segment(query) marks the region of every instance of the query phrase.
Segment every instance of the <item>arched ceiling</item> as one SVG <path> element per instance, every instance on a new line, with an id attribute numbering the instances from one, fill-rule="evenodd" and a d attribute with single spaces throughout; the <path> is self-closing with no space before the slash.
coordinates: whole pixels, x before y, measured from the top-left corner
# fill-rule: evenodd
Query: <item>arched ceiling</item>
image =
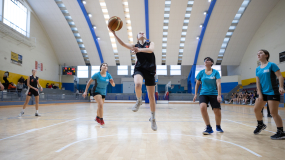
<path id="1" fill-rule="evenodd" d="M 198 42 L 196 38 L 200 35 L 201 31 L 200 25 L 204 23 L 205 17 L 204 12 L 208 10 L 210 3 L 208 0 L 194 0 L 193 4 L 189 5 L 189 0 L 172 0 L 169 6 L 165 4 L 167 0 L 149 0 L 149 4 L 148 8 L 149 14 L 149 40 L 155 43 L 155 52 L 157 65 L 161 65 L 163 61 L 168 65 L 177 65 L 180 57 L 183 65 L 192 65 L 194 60 Z M 89 27 L 77 0 L 27 0 L 41 21 L 52 43 L 60 64 L 73 65 L 85 65 L 84 59 L 73 32 L 60 9 L 55 1 L 61 1 L 72 18 L 77 28 L 86 50 L 90 61 L 90 65 L 98 65 L 101 63 L 99 58 L 97 49 Z M 95 30 L 97 37 L 100 37 L 99 44 L 104 61 L 111 65 L 116 65 L 116 55 L 121 65 L 131 65 L 132 63 L 130 51 L 120 45 L 117 41 L 112 43 L 117 45 L 117 53 L 114 52 L 106 22 L 106 15 L 103 11 L 100 3 L 105 2 L 109 17 L 118 16 L 122 19 L 124 23 L 123 28 L 116 34 L 125 42 L 129 42 L 130 35 L 127 27 L 131 26 L 131 34 L 133 38 L 133 42 L 136 43 L 136 36 L 139 31 L 146 31 L 145 20 L 145 11 L 144 0 L 86 0 L 85 8 L 88 13 L 93 14 L 90 18 L 91 23 L 96 26 Z M 261 24 L 279 0 L 251 0 L 248 6 L 239 21 L 228 44 L 223 58 L 222 65 L 239 65 L 250 41 Z M 244 0 L 217 0 L 209 21 L 202 43 L 197 64 L 203 64 L 204 57 L 209 56 L 217 61 L 220 49 L 229 28 L 243 1 Z M 168 22 L 166 55 L 164 60 L 162 51 L 163 47 L 164 18 L 166 5 L 170 7 Z M 181 51 L 181 34 L 185 29 L 183 30 L 185 15 L 191 6 L 191 14 L 186 31 L 185 42 L 183 50 L 179 58 L 179 51 Z M 125 18 L 125 10 L 123 3 L 128 5 L 129 19 Z M 130 20 L 131 25 L 126 25 L 127 20 Z"/>

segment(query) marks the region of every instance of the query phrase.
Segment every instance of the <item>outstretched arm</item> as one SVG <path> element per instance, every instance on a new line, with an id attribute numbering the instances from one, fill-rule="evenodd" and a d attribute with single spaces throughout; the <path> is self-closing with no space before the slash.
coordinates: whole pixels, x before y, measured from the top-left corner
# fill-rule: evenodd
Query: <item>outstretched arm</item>
<path id="1" fill-rule="evenodd" d="M 119 43 L 124 47 L 131 50 L 133 48 L 134 48 L 135 45 L 133 44 L 126 43 L 121 40 L 116 34 L 115 31 L 110 30 L 110 32 L 112 32 Z"/>

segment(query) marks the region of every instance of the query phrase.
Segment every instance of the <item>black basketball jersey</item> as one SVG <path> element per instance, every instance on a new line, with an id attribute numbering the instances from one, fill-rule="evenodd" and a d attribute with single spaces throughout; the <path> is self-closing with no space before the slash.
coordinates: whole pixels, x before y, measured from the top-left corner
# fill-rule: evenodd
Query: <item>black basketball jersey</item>
<path id="1" fill-rule="evenodd" d="M 38 77 L 36 75 L 35 79 L 33 75 L 31 75 L 30 78 L 30 85 L 35 88 L 37 88 Z"/>
<path id="2" fill-rule="evenodd" d="M 151 74 L 155 75 L 156 73 L 156 61 L 155 56 L 153 52 L 152 53 L 138 52 L 137 54 L 136 52 L 137 61 L 135 65 L 136 70 L 137 69 L 141 69 L 147 71 Z M 149 48 L 150 44 L 150 42 L 146 42 L 142 45 L 139 43 L 136 44 L 135 47 L 142 48 Z"/>

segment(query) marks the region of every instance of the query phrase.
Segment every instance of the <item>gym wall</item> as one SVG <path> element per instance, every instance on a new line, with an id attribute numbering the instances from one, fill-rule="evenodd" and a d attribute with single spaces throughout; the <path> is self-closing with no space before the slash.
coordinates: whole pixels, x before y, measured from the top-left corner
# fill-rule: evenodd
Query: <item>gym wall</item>
<path id="1" fill-rule="evenodd" d="M 255 73 L 257 66 L 257 52 L 261 49 L 265 49 L 269 51 L 270 57 L 269 61 L 277 64 L 280 69 L 282 73 L 283 77 L 285 77 L 285 63 L 279 63 L 279 53 L 285 50 L 285 21 L 284 14 L 285 2 L 284 0 L 280 0 L 270 13 L 266 18 L 254 35 L 247 49 L 239 66 L 237 67 L 228 67 L 228 73 L 233 72 L 241 75 L 242 81 L 242 86 L 247 85 L 256 81 L 255 78 Z"/>
<path id="2" fill-rule="evenodd" d="M 36 47 L 34 48 L 29 47 L 26 45 L 21 43 L 10 37 L 6 36 L 4 38 L 4 34 L 0 32 L 2 38 L 0 38 L 0 81 L 3 82 L 3 74 L 5 71 L 9 71 L 10 75 L 8 79 L 11 82 L 17 83 L 19 78 L 23 75 L 26 78 L 32 74 L 32 69 L 35 68 L 35 61 L 38 61 L 39 63 L 43 63 L 43 71 L 38 71 L 37 75 L 40 79 L 40 83 L 44 88 L 47 83 L 54 83 L 60 86 L 59 81 L 59 64 L 49 38 L 39 20 L 35 16 L 31 11 L 30 22 L 30 37 L 36 37 Z M 23 56 L 22 67 L 11 63 L 11 51 L 12 51 Z"/>

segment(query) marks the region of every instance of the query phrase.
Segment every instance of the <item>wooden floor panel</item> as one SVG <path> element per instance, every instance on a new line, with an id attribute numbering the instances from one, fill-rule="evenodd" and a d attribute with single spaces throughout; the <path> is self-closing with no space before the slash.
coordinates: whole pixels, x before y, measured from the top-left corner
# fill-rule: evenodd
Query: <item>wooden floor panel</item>
<path id="1" fill-rule="evenodd" d="M 271 140 L 270 136 L 276 133 L 276 126 L 273 119 L 265 117 L 264 121 L 269 127 L 259 135 L 254 135 L 253 131 L 256 125 L 256 121 L 252 106 L 222 105 L 222 127 L 225 133 L 219 133 L 215 132 L 211 135 L 206 136 L 202 135 L 205 125 L 202 118 L 198 104 L 157 104 L 156 118 L 158 127 L 158 131 L 152 131 L 148 120 L 150 116 L 150 110 L 148 104 L 143 104 L 138 112 L 131 112 L 132 103 L 106 103 L 104 106 L 104 119 L 106 124 L 103 129 L 95 123 L 94 118 L 96 115 L 97 103 L 79 103 L 71 104 L 51 104 L 40 106 L 40 113 L 43 117 L 34 117 L 35 109 L 31 106 L 27 107 L 24 116 L 20 118 L 16 117 L 21 112 L 21 107 L 0 107 L 0 160 L 9 159 L 82 159 L 115 160 L 157 160 L 220 159 L 284 159 L 285 155 L 285 140 Z M 208 108 L 211 124 L 215 130 L 215 123 L 214 114 L 210 108 Z M 283 109 L 279 111 L 284 123 L 285 117 L 285 112 Z"/>

